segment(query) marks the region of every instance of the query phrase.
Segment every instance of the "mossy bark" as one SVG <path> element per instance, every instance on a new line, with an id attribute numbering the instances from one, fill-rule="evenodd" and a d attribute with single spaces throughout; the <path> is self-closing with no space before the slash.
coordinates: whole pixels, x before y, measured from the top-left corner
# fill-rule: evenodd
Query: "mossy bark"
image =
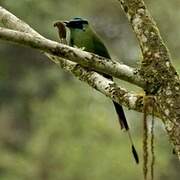
<path id="1" fill-rule="evenodd" d="M 171 62 L 171 57 L 169 52 L 160 35 L 159 31 L 155 22 L 151 16 L 144 3 L 143 0 L 120 0 L 121 5 L 129 20 L 135 33 L 139 43 L 143 57 L 141 64 L 140 70 L 140 74 L 146 83 L 146 87 L 144 89 L 147 95 L 151 95 L 155 96 L 157 108 L 161 118 L 163 121 L 171 141 L 180 160 L 180 83 L 179 76 Z"/>

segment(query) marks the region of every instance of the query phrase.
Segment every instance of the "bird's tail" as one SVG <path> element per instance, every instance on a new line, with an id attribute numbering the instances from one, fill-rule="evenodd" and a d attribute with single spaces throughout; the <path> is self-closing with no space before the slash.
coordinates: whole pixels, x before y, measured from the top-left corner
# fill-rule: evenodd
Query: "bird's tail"
<path id="1" fill-rule="evenodd" d="M 121 129 L 125 129 L 127 131 L 131 145 L 132 151 L 133 156 L 137 164 L 139 163 L 139 159 L 138 154 L 135 148 L 132 138 L 131 133 L 130 133 L 128 124 L 125 116 L 124 111 L 122 107 L 122 106 L 117 103 L 113 101 L 114 106 L 117 114 L 118 116 L 119 121 L 121 128 Z"/>

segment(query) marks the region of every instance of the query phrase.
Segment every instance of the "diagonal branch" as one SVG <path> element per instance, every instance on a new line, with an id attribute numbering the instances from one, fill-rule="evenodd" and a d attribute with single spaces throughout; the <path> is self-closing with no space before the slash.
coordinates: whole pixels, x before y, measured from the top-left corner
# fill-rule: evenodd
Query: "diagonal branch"
<path id="1" fill-rule="evenodd" d="M 46 39 L 33 30 L 30 26 L 23 22 L 6 10 L 0 7 L 0 20 L 5 27 L 26 33 L 27 34 L 21 33 L 22 37 L 24 35 L 29 38 L 29 42 L 33 37 L 38 41 L 35 45 L 42 49 L 38 46 L 43 42 L 48 41 L 49 46 L 41 50 L 46 51 L 45 54 L 53 61 L 61 65 L 62 68 L 70 72 L 81 80 L 87 83 L 91 86 L 118 103 L 122 104 L 132 109 L 142 112 L 143 100 L 143 96 L 138 96 L 134 94 L 130 93 L 126 90 L 119 87 L 113 82 L 105 78 L 96 72 L 86 69 L 92 65 L 95 70 L 100 72 L 104 72 L 113 76 L 118 77 L 144 88 L 146 92 L 154 97 L 156 101 L 156 115 L 162 118 L 171 141 L 179 158 L 180 158 L 180 92 L 179 94 L 180 86 L 179 77 L 171 63 L 169 53 L 161 38 L 158 30 L 148 11 L 144 4 L 143 0 L 119 0 L 132 25 L 135 33 L 139 41 L 143 56 L 140 72 L 136 74 L 134 69 L 111 60 L 105 59 L 101 65 L 102 57 L 97 56 L 83 51 L 79 49 L 72 48 Z M 123 73 L 124 67 L 128 67 L 126 70 L 129 74 Z M 7 33 L 6 29 L 1 29 L 1 32 Z M 84 67 L 71 61 L 77 62 L 83 65 Z M 65 54 L 67 49 L 69 55 Z M 50 43 L 54 48 L 50 47 Z M 70 59 L 70 61 L 62 58 Z M 18 31 L 13 33 L 19 33 Z M 112 69 L 115 68 L 115 71 Z"/>
<path id="2" fill-rule="evenodd" d="M 52 55 L 58 56 L 65 59 L 68 59 L 72 61 L 82 65 L 84 67 L 86 67 L 95 70 L 99 72 L 102 72 L 129 82 L 137 85 L 141 87 L 145 86 L 142 80 L 139 75 L 138 77 L 138 72 L 134 69 L 126 65 L 118 63 L 117 61 L 113 61 L 109 59 L 104 58 L 88 52 L 83 51 L 80 49 L 75 48 L 59 43 L 43 38 L 34 36 L 30 34 L 3 28 L 0 28 L 0 39 L 8 41 L 17 43 L 23 45 L 29 46 L 33 48 L 41 50 Z"/>
<path id="3" fill-rule="evenodd" d="M 119 0 L 121 4 L 121 6 L 127 16 L 130 23 L 135 33 L 140 45 L 141 51 L 143 56 L 143 60 L 141 64 L 140 74 L 144 79 L 149 86 L 148 87 L 147 85 L 145 90 L 149 93 L 154 94 L 158 89 L 161 85 L 167 82 L 167 76 L 169 78 L 168 79 L 173 78 L 178 78 L 177 73 L 171 63 L 171 58 L 168 50 L 164 43 L 159 31 L 155 22 L 151 16 L 143 0 Z"/>
<path id="4" fill-rule="evenodd" d="M 177 154 L 180 160 L 180 97 L 180 81 L 179 76 L 177 72 L 173 66 L 171 62 L 171 57 L 169 52 L 163 41 L 155 22 L 151 16 L 143 0 L 119 0 L 122 8 L 127 16 L 130 23 L 136 35 L 140 45 L 143 57 L 143 60 L 141 64 L 140 74 L 146 83 L 147 86 L 145 88 L 146 93 L 156 96 L 156 101 L 158 108 L 158 110 L 165 125 L 168 134 Z"/>
<path id="5" fill-rule="evenodd" d="M 105 78 L 99 74 L 93 71 L 88 70 L 84 68 L 79 65 L 68 60 L 62 59 L 65 58 L 70 59 L 75 61 L 79 63 L 81 62 L 84 66 L 89 67 L 91 62 L 93 65 L 93 57 L 97 62 L 101 62 L 102 58 L 93 54 L 77 49 L 49 40 L 41 36 L 28 25 L 3 8 L 0 8 L 0 20 L 3 24 L 6 27 L 17 30 L 17 31 L 7 29 L 3 28 L 0 28 L 0 38 L 6 40 L 26 45 L 42 50 L 51 60 L 61 65 L 62 68 L 70 72 L 81 80 L 87 83 L 92 87 L 96 89 L 107 96 L 111 98 L 118 103 L 122 104 L 128 107 L 128 108 L 136 110 L 142 112 L 143 102 L 143 96 L 136 95 L 125 90 L 119 87 L 113 82 Z M 103 66 L 104 65 L 99 65 L 99 69 L 103 69 L 104 67 L 108 68 L 116 63 L 118 67 L 119 75 L 117 75 L 126 77 L 123 79 L 132 79 L 131 77 L 135 71 L 131 68 L 127 66 L 114 62 L 110 60 L 106 60 L 107 65 Z M 142 85 L 137 75 L 134 77 L 136 83 Z M 125 75 L 120 71 L 126 72 Z M 124 70 L 126 67 L 127 71 Z M 113 74 L 118 74 L 117 72 Z M 62 56 L 60 57 L 56 56 Z"/>

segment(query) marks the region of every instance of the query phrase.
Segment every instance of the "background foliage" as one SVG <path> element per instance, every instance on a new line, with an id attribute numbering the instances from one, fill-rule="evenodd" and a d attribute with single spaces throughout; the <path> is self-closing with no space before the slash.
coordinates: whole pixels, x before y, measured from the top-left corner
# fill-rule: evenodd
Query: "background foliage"
<path id="1" fill-rule="evenodd" d="M 117 120 L 111 101 L 86 85 L 75 79 L 51 62 L 39 52 L 24 47 L 6 43 L 1 41 L 0 44 L 0 76 L 0 180 L 60 180 L 88 180 L 92 179 L 97 180 L 121 179 L 125 180 L 136 179 L 142 179 L 142 115 L 132 111 L 126 110 L 127 117 L 130 123 L 134 140 L 141 157 L 139 166 L 136 166 L 131 155 L 127 134 L 121 132 Z M 20 0 L 16 1 L 10 0 L 0 0 L 0 4 L 22 19 L 46 37 L 58 41 L 57 33 L 53 26 L 53 22 L 57 20 L 64 20 L 80 16 L 88 19 L 105 42 L 113 58 L 123 59 L 124 63 L 134 66 L 137 66 L 141 57 L 138 45 L 132 30 L 117 1 L 113 0 L 98 0 L 94 1 L 80 0 Z M 180 8 L 179 0 L 169 1 L 159 0 L 155 1 L 149 0 L 146 2 L 160 29 L 162 35 L 170 49 L 175 64 L 178 69 L 180 68 L 179 61 L 180 53 L 179 49 L 180 43 Z M 156 179 L 160 179 L 167 180 L 171 179 L 176 180 L 180 175 L 179 169 L 180 167 L 176 158 L 172 153 L 172 149 L 169 142 L 161 122 L 157 119 L 156 124 Z M 142 93 L 142 91 L 126 83 L 119 81 L 119 83 L 134 91 Z"/>

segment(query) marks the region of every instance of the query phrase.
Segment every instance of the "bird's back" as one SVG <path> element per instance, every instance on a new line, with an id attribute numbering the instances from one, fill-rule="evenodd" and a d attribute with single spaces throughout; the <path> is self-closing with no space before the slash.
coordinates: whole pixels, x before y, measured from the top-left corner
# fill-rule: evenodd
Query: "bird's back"
<path id="1" fill-rule="evenodd" d="M 73 30 L 71 32 L 70 45 L 73 46 L 77 46 L 79 48 L 84 48 L 84 50 L 89 52 L 94 53 L 98 55 L 103 57 L 110 58 L 110 56 L 105 46 L 101 40 L 95 32 L 89 27 L 84 30 L 79 29 Z"/>

